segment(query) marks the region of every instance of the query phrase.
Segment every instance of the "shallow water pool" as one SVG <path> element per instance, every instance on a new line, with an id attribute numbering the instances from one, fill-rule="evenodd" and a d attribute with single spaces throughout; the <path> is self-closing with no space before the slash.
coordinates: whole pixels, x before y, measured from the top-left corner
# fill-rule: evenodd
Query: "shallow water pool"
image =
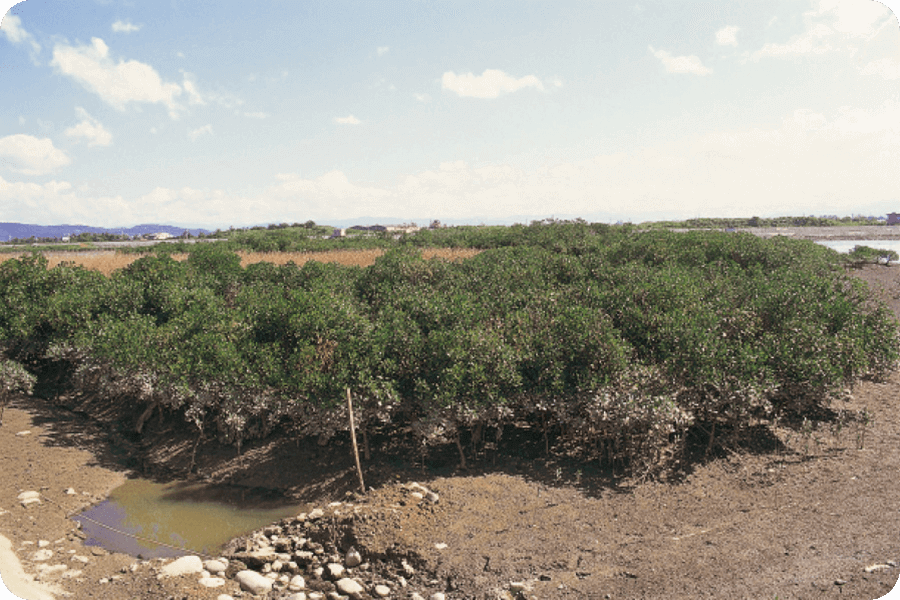
<path id="1" fill-rule="evenodd" d="M 72 518 L 82 524 L 87 546 L 101 546 L 112 552 L 121 552 L 144 558 L 166 557 L 197 553 L 215 556 L 229 540 L 281 519 L 303 512 L 307 508 L 291 500 L 271 494 L 227 486 L 188 482 L 178 482 L 162 484 L 142 479 L 131 479 L 111 492 L 107 500 L 86 510 Z"/>

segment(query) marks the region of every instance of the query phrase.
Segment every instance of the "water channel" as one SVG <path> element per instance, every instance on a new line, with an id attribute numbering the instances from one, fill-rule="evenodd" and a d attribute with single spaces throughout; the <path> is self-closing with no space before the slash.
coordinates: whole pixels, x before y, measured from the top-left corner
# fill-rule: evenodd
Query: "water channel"
<path id="1" fill-rule="evenodd" d="M 231 539 L 281 519 L 303 512 L 306 506 L 270 493 L 256 492 L 234 487 L 190 482 L 177 482 L 162 484 L 136 478 L 113 490 L 108 499 L 73 517 L 82 527 L 88 546 L 100 546 L 112 552 L 120 552 L 147 559 L 197 553 L 213 556 Z"/>

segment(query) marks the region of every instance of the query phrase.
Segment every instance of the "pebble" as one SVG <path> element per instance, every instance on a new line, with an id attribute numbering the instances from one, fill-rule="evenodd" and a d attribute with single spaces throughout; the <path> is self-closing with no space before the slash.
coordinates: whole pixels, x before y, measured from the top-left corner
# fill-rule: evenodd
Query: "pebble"
<path id="1" fill-rule="evenodd" d="M 445 594 L 441 592 L 436 592 L 430 596 L 430 600 L 445 600 Z"/>
<path id="2" fill-rule="evenodd" d="M 70 487 L 63 492 L 67 495 L 76 495 L 76 492 L 74 488 Z"/>
<path id="3" fill-rule="evenodd" d="M 231 596 L 227 594 L 220 594 L 217 598 L 216 600 L 233 600 L 235 599 Z"/>
<path id="4" fill-rule="evenodd" d="M 299 592 L 290 595 L 285 598 L 285 600 L 307 600 L 307 595 L 303 592 Z"/>
<path id="5" fill-rule="evenodd" d="M 390 589 L 388 586 L 381 584 L 374 586 L 374 593 L 378 596 L 383 598 L 390 595 Z"/>
<path id="6" fill-rule="evenodd" d="M 60 578 L 67 569 L 66 565 L 59 564 L 57 565 L 43 565 L 36 577 L 36 581 L 49 581 L 55 579 Z"/>
<path id="7" fill-rule="evenodd" d="M 410 600 L 425 600 L 420 594 L 413 592 L 410 596 Z"/>
<path id="8" fill-rule="evenodd" d="M 48 560 L 53 557 L 54 553 L 52 549 L 42 549 L 33 553 L 32 560 L 37 562 L 42 561 Z"/>
<path id="9" fill-rule="evenodd" d="M 351 548 L 345 555 L 345 564 L 348 568 L 352 568 L 357 566 L 362 563 L 362 558 L 359 552 L 355 548 Z"/>
<path id="10" fill-rule="evenodd" d="M 446 549 L 448 546 L 448 544 L 444 543 L 436 543 L 435 546 L 436 549 L 441 550 Z"/>
<path id="11" fill-rule="evenodd" d="M 211 574 L 215 575 L 221 573 L 225 572 L 227 568 L 227 563 L 223 560 L 208 560 L 203 563 L 203 568 Z"/>
<path id="12" fill-rule="evenodd" d="M 316 520 L 324 516 L 325 512 L 321 509 L 317 508 L 308 513 L 307 518 L 309 520 Z"/>
<path id="13" fill-rule="evenodd" d="M 34 504 L 41 504 L 40 496 L 41 496 L 40 492 L 36 491 L 26 491 L 19 494 L 17 498 L 24 507 Z"/>
<path id="14" fill-rule="evenodd" d="M 50 542 L 47 540 L 39 540 L 38 543 L 38 547 L 40 548 L 44 548 L 50 545 Z"/>
<path id="15" fill-rule="evenodd" d="M 327 568 L 329 576 L 332 580 L 336 580 L 341 578 L 345 572 L 343 565 L 336 563 L 329 563 L 326 568 Z"/>
<path id="16" fill-rule="evenodd" d="M 162 568 L 162 574 L 168 577 L 195 574 L 199 574 L 203 569 L 202 560 L 197 556 L 185 556 L 177 559 Z"/>
<path id="17" fill-rule="evenodd" d="M 295 592 L 304 590 L 306 587 L 306 583 L 304 578 L 300 575 L 295 575 L 290 581 L 288 585 L 289 590 Z"/>
<path id="18" fill-rule="evenodd" d="M 866 573 L 871 573 L 878 570 L 889 569 L 891 565 L 883 564 L 875 564 L 868 566 L 864 569 Z"/>
<path id="19" fill-rule="evenodd" d="M 240 585 L 242 590 L 249 592 L 255 595 L 260 595 L 268 592 L 272 590 L 273 584 L 272 580 L 254 571 L 248 570 L 244 570 L 235 574 L 235 579 Z"/>
<path id="20" fill-rule="evenodd" d="M 107 550 L 99 546 L 95 546 L 91 547 L 91 553 L 95 556 L 104 556 L 108 554 Z"/>
<path id="21" fill-rule="evenodd" d="M 348 595 L 355 598 L 360 596 L 364 591 L 363 586 L 355 580 L 348 578 L 342 578 L 336 582 L 337 590 L 342 594 Z"/>
<path id="22" fill-rule="evenodd" d="M 26 430 L 18 432 L 15 435 L 18 437 L 23 437 L 31 434 L 31 431 L 29 430 Z"/>
<path id="23" fill-rule="evenodd" d="M 76 555 L 78 554 L 71 556 L 71 560 L 74 561 L 80 562 L 84 564 L 86 564 L 90 561 L 89 557 L 82 555 Z"/>
<path id="24" fill-rule="evenodd" d="M 225 585 L 225 579 L 218 577 L 203 577 L 199 579 L 199 584 L 205 587 L 210 588 L 219 587 Z"/>

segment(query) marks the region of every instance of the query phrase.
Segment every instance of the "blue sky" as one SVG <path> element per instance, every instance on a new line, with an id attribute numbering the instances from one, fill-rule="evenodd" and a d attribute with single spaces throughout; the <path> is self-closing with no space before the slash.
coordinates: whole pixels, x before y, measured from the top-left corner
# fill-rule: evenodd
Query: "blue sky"
<path id="1" fill-rule="evenodd" d="M 366 217 L 427 221 L 513 222 L 553 216 L 605 221 L 731 216 L 884 214 L 900 210 L 900 26 L 890 7 L 874 0 L 634 1 L 502 1 L 240 2 L 77 0 L 71 2 L 27 0 L 10 7 L 5 2 L 0 43 L 0 220 L 44 224 L 75 223 L 114 227 L 150 222 L 209 228 L 313 220 L 323 223 Z"/>

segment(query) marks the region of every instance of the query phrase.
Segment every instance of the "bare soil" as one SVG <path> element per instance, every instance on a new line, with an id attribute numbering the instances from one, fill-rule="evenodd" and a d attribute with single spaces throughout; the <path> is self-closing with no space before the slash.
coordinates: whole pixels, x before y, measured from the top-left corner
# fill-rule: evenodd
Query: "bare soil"
<path id="1" fill-rule="evenodd" d="M 741 442 L 728 442 L 705 458 L 705 440 L 698 439 L 690 460 L 663 478 L 641 480 L 615 475 L 558 453 L 544 454 L 543 440 L 525 428 L 509 428 L 495 447 L 469 450 L 469 470 L 460 471 L 455 447 L 432 449 L 426 456 L 407 443 L 372 437 L 373 457 L 363 465 L 370 491 L 358 500 L 359 516 L 332 522 L 337 545 L 353 543 L 366 556 L 410 556 L 418 570 L 408 590 L 391 597 L 405 598 L 413 588 L 423 594 L 443 591 L 447 598 L 493 598 L 512 581 L 528 581 L 528 598 L 880 598 L 892 591 L 900 576 L 900 418 L 900 370 L 882 382 L 863 382 L 810 421 L 787 420 L 753 427 Z M 102 498 L 132 472 L 165 480 L 185 476 L 195 439 L 176 416 L 151 417 L 141 438 L 132 432 L 142 407 L 111 407 L 90 399 L 19 398 L 5 411 L 0 438 L 0 534 L 8 538 L 27 572 L 38 572 L 32 557 L 40 540 L 50 540 L 55 559 L 83 570 L 80 577 L 57 582 L 74 599 L 215 599 L 220 593 L 238 594 L 233 580 L 223 588 L 204 589 L 192 578 L 157 579 L 157 563 L 144 564 L 121 554 L 95 556 L 83 543 L 69 514 Z M 256 488 L 265 487 L 302 502 L 326 504 L 358 488 L 348 438 L 337 438 L 325 446 L 279 434 L 245 448 L 241 456 L 211 440 L 200 440 L 195 478 Z M 855 272 L 879 290 L 895 312 L 900 311 L 900 267 L 871 267 Z M 438 504 L 412 503 L 400 484 L 417 480 L 441 495 Z M 15 498 L 22 490 L 41 490 L 47 499 L 41 506 L 23 508 Z M 88 564 L 72 563 L 71 555 L 89 556 Z"/>

